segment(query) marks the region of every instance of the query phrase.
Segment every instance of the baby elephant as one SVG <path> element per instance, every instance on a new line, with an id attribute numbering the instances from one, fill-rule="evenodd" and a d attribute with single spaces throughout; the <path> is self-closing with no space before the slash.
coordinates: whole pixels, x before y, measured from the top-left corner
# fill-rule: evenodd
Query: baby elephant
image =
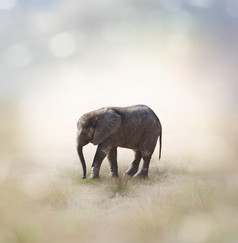
<path id="1" fill-rule="evenodd" d="M 83 169 L 83 179 L 86 179 L 86 167 L 82 149 L 84 146 L 90 142 L 98 146 L 92 165 L 90 178 L 99 178 L 99 172 L 102 161 L 107 155 L 110 165 L 111 175 L 114 177 L 118 177 L 117 153 L 117 147 L 122 147 L 132 149 L 135 153 L 135 157 L 130 167 L 126 172 L 127 175 L 137 177 L 146 178 L 148 174 L 150 160 L 156 145 L 158 137 L 160 137 L 159 160 L 161 156 L 162 136 L 162 129 L 160 121 L 154 112 L 148 107 L 144 105 L 135 105 L 137 106 L 121 107 L 111 107 L 103 108 L 84 114 L 79 120 L 77 124 L 77 150 Z M 140 171 L 138 173 L 139 164 L 142 157 L 143 159 L 143 165 Z"/>

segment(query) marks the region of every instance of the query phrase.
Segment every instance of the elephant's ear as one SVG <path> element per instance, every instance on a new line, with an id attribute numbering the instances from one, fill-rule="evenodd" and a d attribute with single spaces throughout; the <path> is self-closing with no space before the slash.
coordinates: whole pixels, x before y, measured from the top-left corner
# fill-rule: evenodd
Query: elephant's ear
<path id="1" fill-rule="evenodd" d="M 110 109 L 108 109 L 101 114 L 100 114 L 96 121 L 95 125 L 93 138 L 92 141 L 94 145 L 97 145 L 101 143 L 107 138 L 113 134 L 116 133 L 119 128 L 121 124 L 121 116 L 114 111 Z"/>

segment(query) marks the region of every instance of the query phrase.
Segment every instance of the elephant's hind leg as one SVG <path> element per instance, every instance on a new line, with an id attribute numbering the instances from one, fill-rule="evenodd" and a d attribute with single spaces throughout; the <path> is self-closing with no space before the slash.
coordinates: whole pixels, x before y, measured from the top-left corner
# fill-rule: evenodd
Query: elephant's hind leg
<path id="1" fill-rule="evenodd" d="M 134 160 L 131 165 L 129 169 L 125 172 L 126 175 L 133 176 L 137 173 L 139 166 L 140 161 L 142 157 L 142 155 L 140 151 L 138 150 L 135 151 L 135 156 Z"/>
<path id="2" fill-rule="evenodd" d="M 148 176 L 149 166 L 152 154 L 153 153 L 147 153 L 149 154 L 144 153 L 142 154 L 143 160 L 143 165 L 141 169 L 134 177 L 143 178 L 147 178 Z"/>
<path id="3" fill-rule="evenodd" d="M 107 156 L 109 162 L 111 173 L 110 173 L 112 177 L 118 177 L 118 171 L 117 156 L 117 148 L 112 148 L 109 152 Z"/>

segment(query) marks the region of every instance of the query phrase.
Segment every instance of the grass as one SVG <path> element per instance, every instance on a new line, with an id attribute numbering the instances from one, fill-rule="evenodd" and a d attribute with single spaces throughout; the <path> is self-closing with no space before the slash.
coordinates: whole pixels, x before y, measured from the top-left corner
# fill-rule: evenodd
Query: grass
<path id="1" fill-rule="evenodd" d="M 238 238 L 238 197 L 236 180 L 231 179 L 230 174 L 224 175 L 214 175 L 194 173 L 187 168 L 181 166 L 162 163 L 158 166 L 152 162 L 149 180 L 137 180 L 120 177 L 116 179 L 108 177 L 108 170 L 103 166 L 100 180 L 81 180 L 81 171 L 78 167 L 59 169 L 56 174 L 45 178 L 35 187 L 29 187 L 25 185 L 23 190 L 21 178 L 9 176 L 7 181 L 0 186 L 0 243 L 6 243 L 71 242 L 133 242 L 212 242 L 236 242 Z M 120 174 L 124 173 L 124 167 Z"/>

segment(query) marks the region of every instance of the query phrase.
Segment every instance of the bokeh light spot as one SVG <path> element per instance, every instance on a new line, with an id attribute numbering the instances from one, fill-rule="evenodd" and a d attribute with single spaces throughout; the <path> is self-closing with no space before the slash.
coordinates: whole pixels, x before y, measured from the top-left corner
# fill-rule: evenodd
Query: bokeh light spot
<path id="1" fill-rule="evenodd" d="M 208 8 L 212 6 L 214 2 L 214 0 L 191 0 L 187 2 L 191 3 L 190 4 L 196 7 L 204 8 Z"/>
<path id="2" fill-rule="evenodd" d="M 30 20 L 31 20 L 32 26 L 32 32 L 36 32 L 38 33 L 40 31 L 44 33 L 48 33 L 52 31 L 57 28 L 58 24 L 58 19 L 56 14 L 52 12 L 46 11 L 42 12 L 33 14 Z"/>
<path id="3" fill-rule="evenodd" d="M 169 26 L 172 31 L 176 33 L 183 34 L 189 33 L 194 27 L 195 25 L 195 20 L 191 13 L 185 10 L 179 10 L 174 13 L 168 21 Z"/>
<path id="4" fill-rule="evenodd" d="M 73 37 L 70 34 L 66 33 L 61 33 L 54 36 L 51 41 L 51 49 L 53 53 L 56 57 L 63 58 L 67 57 L 73 54 L 75 50 L 75 41 Z"/>
<path id="5" fill-rule="evenodd" d="M 4 10 L 10 9 L 15 6 L 16 2 L 16 0 L 0 0 L 0 9 L 6 9 Z"/>
<path id="6" fill-rule="evenodd" d="M 5 57 L 6 61 L 7 64 L 12 67 L 17 68 L 24 67 L 29 65 L 32 63 L 33 59 L 32 53 L 27 45 L 27 44 L 22 43 L 18 43 L 18 44 L 12 46 L 7 49 Z"/>
<path id="7" fill-rule="evenodd" d="M 172 12 L 177 11 L 181 8 L 181 3 L 180 1 L 172 0 L 162 0 L 161 3 L 164 9 L 165 8 L 167 10 Z"/>

